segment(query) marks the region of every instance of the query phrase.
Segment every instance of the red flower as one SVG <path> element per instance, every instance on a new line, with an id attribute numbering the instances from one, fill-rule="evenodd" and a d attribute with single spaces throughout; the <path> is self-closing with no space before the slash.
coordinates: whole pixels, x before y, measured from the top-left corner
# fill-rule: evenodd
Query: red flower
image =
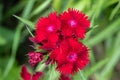
<path id="1" fill-rule="evenodd" d="M 71 80 L 67 75 L 63 74 L 62 73 L 59 80 Z"/>
<path id="2" fill-rule="evenodd" d="M 25 65 L 23 65 L 21 69 L 21 78 L 24 80 L 38 80 L 39 78 L 42 74 L 42 72 L 36 72 L 35 74 L 31 75 L 27 70 Z"/>
<path id="3" fill-rule="evenodd" d="M 43 55 L 41 53 L 37 52 L 29 52 L 28 55 L 28 60 L 29 58 L 28 62 L 33 66 L 37 63 L 41 61 L 43 57 Z"/>
<path id="4" fill-rule="evenodd" d="M 50 47 L 50 48 L 55 46 L 57 41 L 58 41 L 58 33 L 57 33 L 60 28 L 60 22 L 57 16 L 56 15 L 55 11 L 54 13 L 50 13 L 48 17 L 41 17 L 36 24 L 36 26 L 35 39 L 37 43 L 42 43 L 43 45 L 42 49 L 43 48 L 45 48 L 48 47 L 46 48 Z"/>
<path id="5" fill-rule="evenodd" d="M 88 19 L 87 21 L 87 16 L 84 16 L 86 15 L 82 13 L 78 10 L 72 9 L 67 9 L 69 10 L 64 12 L 60 15 L 61 25 L 61 29 L 64 36 L 69 37 L 73 37 L 71 36 L 78 37 L 81 39 L 83 39 L 85 35 L 86 29 L 90 27 L 90 23 Z"/>
<path id="6" fill-rule="evenodd" d="M 67 74 L 71 74 L 78 71 L 79 69 L 83 69 L 85 67 L 89 60 L 88 59 L 88 51 L 87 47 L 82 44 L 83 43 L 78 43 L 77 41 L 72 39 L 67 39 L 69 40 L 65 40 L 61 43 L 59 48 L 57 48 L 54 50 L 53 51 L 50 56 L 50 58 L 54 60 L 55 62 L 56 60 L 57 66 L 57 70 L 58 70 L 62 73 Z"/>

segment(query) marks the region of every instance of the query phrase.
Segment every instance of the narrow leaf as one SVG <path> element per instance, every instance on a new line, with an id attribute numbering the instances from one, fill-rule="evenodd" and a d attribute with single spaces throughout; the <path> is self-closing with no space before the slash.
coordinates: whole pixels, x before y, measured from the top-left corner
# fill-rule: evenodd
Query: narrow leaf
<path id="1" fill-rule="evenodd" d="M 45 0 L 45 2 L 38 6 L 31 14 L 31 16 L 33 16 L 39 13 L 43 10 L 50 4 L 51 0 Z"/>
<path id="2" fill-rule="evenodd" d="M 120 8 L 120 2 L 119 0 L 118 4 L 113 10 L 109 18 L 111 21 L 119 10 Z"/>
<path id="3" fill-rule="evenodd" d="M 94 37 L 86 41 L 86 43 L 90 46 L 97 45 L 95 44 L 99 43 L 105 39 L 109 36 L 110 36 L 120 29 L 119 27 L 120 23 L 120 18 L 116 20 L 111 24 L 104 30 L 99 33 Z M 107 37 L 106 38 L 106 36 L 107 36 Z"/>
<path id="4" fill-rule="evenodd" d="M 12 15 L 21 21 L 25 24 L 29 26 L 30 26 L 30 28 L 34 29 L 34 23 L 32 23 L 32 22 L 28 20 L 15 15 Z"/>

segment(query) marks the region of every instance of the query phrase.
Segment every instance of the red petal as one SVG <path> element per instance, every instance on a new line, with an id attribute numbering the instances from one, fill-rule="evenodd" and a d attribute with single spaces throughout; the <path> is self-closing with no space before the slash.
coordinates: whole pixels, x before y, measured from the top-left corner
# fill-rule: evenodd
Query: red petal
<path id="1" fill-rule="evenodd" d="M 32 80 L 39 80 L 39 78 L 42 74 L 42 72 L 37 72 L 32 76 Z"/>
<path id="2" fill-rule="evenodd" d="M 76 35 L 81 39 L 83 39 L 85 36 L 86 29 L 78 28 L 76 30 Z"/>
<path id="3" fill-rule="evenodd" d="M 35 30 L 37 31 L 36 34 L 35 39 L 38 43 L 41 42 L 41 41 L 46 39 L 45 32 L 43 31 L 39 31 Z"/>
<path id="4" fill-rule="evenodd" d="M 21 69 L 21 76 L 23 80 L 30 80 L 31 76 L 29 72 L 27 70 L 25 65 L 23 65 Z"/>
<path id="5" fill-rule="evenodd" d="M 67 75 L 63 74 L 62 73 L 59 80 L 71 80 Z"/>
<path id="6" fill-rule="evenodd" d="M 53 43 L 54 44 L 58 41 L 58 37 L 57 33 L 52 33 L 54 34 L 50 34 L 48 37 L 49 42 Z"/>
<path id="7" fill-rule="evenodd" d="M 61 62 L 61 64 L 58 63 L 57 70 L 64 74 L 72 74 L 73 72 L 72 67 L 73 69 L 73 67 L 72 63 L 67 62 L 63 61 L 65 62 Z"/>

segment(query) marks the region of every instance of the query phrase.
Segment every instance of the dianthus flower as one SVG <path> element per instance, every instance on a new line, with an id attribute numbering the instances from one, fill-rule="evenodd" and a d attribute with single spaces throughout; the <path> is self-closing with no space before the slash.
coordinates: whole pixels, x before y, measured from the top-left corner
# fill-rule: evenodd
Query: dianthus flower
<path id="1" fill-rule="evenodd" d="M 86 46 L 81 43 L 80 43 L 73 39 L 67 39 L 69 40 L 64 40 L 60 45 L 59 47 L 53 50 L 50 56 L 50 58 L 54 60 L 55 62 L 56 60 L 57 66 L 57 70 L 64 74 L 71 74 L 78 71 L 79 69 L 83 69 L 85 67 L 89 60 L 88 59 L 88 50 Z"/>
<path id="2" fill-rule="evenodd" d="M 56 63 L 56 68 L 60 73 L 61 74 L 59 78 L 59 80 L 71 80 L 69 76 L 69 74 L 73 74 L 81 70 L 87 65 L 89 61 L 88 56 L 88 49 L 82 42 L 78 42 L 79 39 L 81 39 L 85 38 L 85 35 L 90 26 L 90 23 L 87 16 L 79 11 L 80 10 L 72 9 L 68 9 L 68 11 L 64 11 L 64 12 L 57 16 L 56 12 L 54 12 L 50 13 L 47 17 L 40 17 L 37 22 L 35 26 L 35 36 L 29 38 L 31 42 L 36 43 L 32 47 L 36 50 L 28 53 L 28 61 L 30 65 L 34 66 L 39 62 L 42 60 L 46 65 L 49 65 L 51 62 L 52 64 Z M 21 71 L 21 76 L 23 80 L 39 80 L 39 78 L 42 74 L 42 72 L 36 72 L 32 75 L 28 72 L 25 65 L 23 65 Z M 38 51 L 40 52 L 36 52 L 36 51 Z M 52 69 L 50 68 L 49 68 L 47 69 Z M 44 59 L 42 58 L 45 57 Z"/>
<path id="3" fill-rule="evenodd" d="M 61 23 L 57 16 L 55 12 L 54 13 L 50 13 L 48 17 L 43 17 L 39 18 L 39 19 L 36 24 L 35 37 L 35 39 L 37 43 L 42 43 L 41 49 L 42 48 L 46 48 L 44 49 L 48 48 L 52 48 L 56 46 L 56 42 L 58 42 L 58 33 L 56 33 L 60 30 L 61 24 L 60 26 Z"/>
<path id="4" fill-rule="evenodd" d="M 71 37 L 83 39 L 85 36 L 85 34 L 87 30 L 90 26 L 90 23 L 88 19 L 87 21 L 87 16 L 84 16 L 86 15 L 82 13 L 78 10 L 72 9 L 68 9 L 68 11 L 66 11 L 61 14 L 60 13 L 61 26 L 61 30 L 63 35 L 67 37 Z"/>
<path id="5" fill-rule="evenodd" d="M 43 57 L 43 55 L 41 53 L 37 52 L 29 52 L 28 55 L 28 62 L 33 66 L 37 63 L 41 61 Z"/>
<path id="6" fill-rule="evenodd" d="M 25 65 L 23 65 L 21 69 L 21 78 L 24 80 L 39 80 L 39 78 L 42 74 L 42 72 L 37 72 L 32 75 L 28 72 Z"/>

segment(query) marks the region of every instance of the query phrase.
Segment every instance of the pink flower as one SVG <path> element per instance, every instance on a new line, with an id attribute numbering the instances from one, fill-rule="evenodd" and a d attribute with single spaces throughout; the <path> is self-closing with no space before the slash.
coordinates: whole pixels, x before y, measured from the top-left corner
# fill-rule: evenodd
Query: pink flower
<path id="1" fill-rule="evenodd" d="M 78 71 L 79 69 L 83 69 L 87 64 L 89 62 L 88 57 L 88 50 L 86 46 L 81 43 L 80 43 L 73 39 L 66 39 L 68 40 L 64 40 L 60 45 L 61 46 L 52 51 L 51 55 L 50 56 L 51 59 L 55 61 L 56 61 L 57 65 L 57 70 L 61 72 L 62 73 L 67 74 L 71 74 Z"/>
<path id="2" fill-rule="evenodd" d="M 29 52 L 28 55 L 28 62 L 33 66 L 37 63 L 41 61 L 43 58 L 43 57 L 42 53 L 36 52 Z"/>
<path id="3" fill-rule="evenodd" d="M 28 72 L 25 65 L 23 65 L 21 69 L 21 78 L 24 80 L 39 80 L 39 78 L 42 74 L 42 72 L 37 72 L 32 75 Z"/>
<path id="4" fill-rule="evenodd" d="M 68 9 L 68 11 L 66 11 L 61 14 L 60 13 L 61 26 L 61 30 L 63 35 L 67 37 L 74 37 L 78 38 L 78 36 L 81 40 L 82 39 L 85 37 L 85 34 L 87 30 L 90 26 L 90 24 L 89 20 L 88 20 L 86 15 L 82 13 L 78 10 L 74 9 Z"/>

